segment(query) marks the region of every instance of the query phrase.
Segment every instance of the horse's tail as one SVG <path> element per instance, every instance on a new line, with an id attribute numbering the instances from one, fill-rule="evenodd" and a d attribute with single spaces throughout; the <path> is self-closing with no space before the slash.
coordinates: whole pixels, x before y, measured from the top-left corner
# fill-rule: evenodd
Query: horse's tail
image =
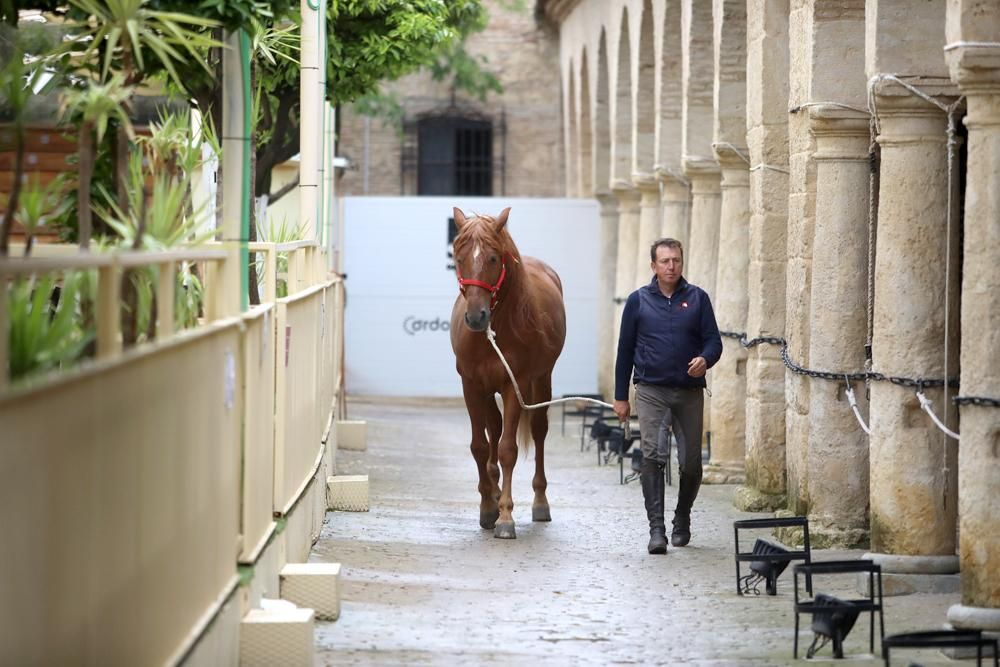
<path id="1" fill-rule="evenodd" d="M 517 443 L 524 453 L 525 458 L 527 458 L 533 442 L 531 431 L 532 411 L 522 409 L 519 420 L 517 436 Z"/>

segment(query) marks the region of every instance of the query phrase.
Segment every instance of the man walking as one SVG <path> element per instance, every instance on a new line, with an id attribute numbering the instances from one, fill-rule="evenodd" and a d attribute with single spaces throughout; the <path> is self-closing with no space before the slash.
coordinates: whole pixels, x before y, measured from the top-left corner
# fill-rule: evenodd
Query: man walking
<path id="1" fill-rule="evenodd" d="M 702 479 L 701 442 L 706 371 L 718 361 L 722 352 L 722 343 L 710 300 L 705 291 L 683 279 L 683 248 L 678 240 L 663 238 L 651 245 L 651 267 L 655 275 L 649 284 L 629 294 L 623 311 L 616 364 L 614 412 L 623 421 L 630 417 L 629 384 L 630 375 L 636 386 L 636 406 L 639 419 L 643 460 L 640 478 L 650 529 L 649 554 L 664 554 L 667 550 L 664 515 L 664 466 L 670 463 L 657 447 L 658 433 L 665 416 L 671 414 L 673 432 L 677 440 L 680 477 L 671 541 L 675 547 L 685 546 L 690 541 L 690 513 Z"/>

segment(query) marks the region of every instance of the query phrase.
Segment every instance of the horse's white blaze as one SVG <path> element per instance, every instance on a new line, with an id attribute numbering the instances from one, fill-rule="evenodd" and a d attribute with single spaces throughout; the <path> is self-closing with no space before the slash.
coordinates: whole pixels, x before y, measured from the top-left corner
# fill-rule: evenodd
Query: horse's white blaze
<path id="1" fill-rule="evenodd" d="M 479 244 L 477 243 L 475 247 L 474 246 L 473 256 L 473 260 L 477 259 L 481 253 L 481 249 Z"/>

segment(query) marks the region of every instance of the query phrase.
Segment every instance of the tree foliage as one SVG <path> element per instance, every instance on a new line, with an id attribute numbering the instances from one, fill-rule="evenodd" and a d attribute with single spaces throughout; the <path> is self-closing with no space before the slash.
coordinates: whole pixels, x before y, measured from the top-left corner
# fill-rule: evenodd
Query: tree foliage
<path id="1" fill-rule="evenodd" d="M 328 98 L 335 103 L 349 102 L 375 90 L 382 81 L 396 79 L 421 67 L 431 65 L 461 41 L 463 37 L 484 28 L 488 17 L 479 0 L 345 0 L 334 4 L 328 13 L 329 49 L 327 64 Z"/>
<path id="2" fill-rule="evenodd" d="M 488 16 L 480 0 L 337 0 L 327 9 L 326 98 L 336 106 L 366 98 L 373 105 L 379 104 L 374 97 L 381 83 L 401 77 L 424 67 L 434 66 L 438 76 L 442 78 L 450 71 L 457 75 L 460 69 L 449 66 L 460 61 L 454 54 L 461 52 L 461 43 L 469 35 L 485 27 Z M 254 192 L 259 196 L 269 193 L 271 168 L 299 153 L 298 108 L 299 73 L 297 64 L 286 58 L 269 63 L 258 61 L 258 80 L 261 98 L 258 128 L 259 138 L 257 152 L 258 166 Z M 468 76 L 456 81 L 460 87 L 476 79 L 478 90 L 499 88 L 499 84 L 484 77 L 475 78 L 471 73 L 474 68 L 467 59 L 460 62 Z M 292 20 L 302 24 L 295 13 Z"/>

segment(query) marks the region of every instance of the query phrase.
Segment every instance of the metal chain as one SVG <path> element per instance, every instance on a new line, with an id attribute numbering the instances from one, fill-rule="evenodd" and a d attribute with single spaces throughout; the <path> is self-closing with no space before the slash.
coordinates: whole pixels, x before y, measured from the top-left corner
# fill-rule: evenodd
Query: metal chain
<path id="1" fill-rule="evenodd" d="M 974 396 L 956 396 L 951 399 L 957 405 L 972 405 L 984 407 L 1000 407 L 1000 399 L 990 397 Z"/>
<path id="2" fill-rule="evenodd" d="M 758 336 L 753 339 L 747 340 L 745 333 L 741 337 L 740 342 L 743 347 L 749 349 L 757 346 L 763 343 L 785 346 L 787 345 L 786 341 L 783 338 L 774 336 Z"/>
<path id="3" fill-rule="evenodd" d="M 896 385 L 918 389 L 925 388 L 942 387 L 946 384 L 943 378 L 911 378 L 900 376 L 893 376 L 873 371 L 863 371 L 852 373 L 822 371 L 806 368 L 795 363 L 789 355 L 787 342 L 783 338 L 772 336 L 761 336 L 748 340 L 745 333 L 727 332 L 720 331 L 720 335 L 732 338 L 738 338 L 743 348 L 750 348 L 763 343 L 781 345 L 780 355 L 785 366 L 794 373 L 805 376 L 837 382 L 849 381 L 885 381 Z M 948 386 L 958 388 L 958 379 L 953 379 L 948 382 Z"/>

